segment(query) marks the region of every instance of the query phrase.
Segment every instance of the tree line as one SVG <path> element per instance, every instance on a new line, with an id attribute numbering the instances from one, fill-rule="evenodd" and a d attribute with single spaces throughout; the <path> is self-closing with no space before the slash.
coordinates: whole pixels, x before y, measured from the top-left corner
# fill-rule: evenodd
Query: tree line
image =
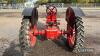
<path id="1" fill-rule="evenodd" d="M 39 0 L 36 2 L 43 3 L 100 3 L 100 0 Z"/>
<path id="2" fill-rule="evenodd" d="M 100 3 L 100 0 L 37 0 L 36 4 L 37 3 L 41 4 L 50 3 Z M 15 3 L 23 3 L 27 0 L 0 0 L 0 2 Z"/>
<path id="3" fill-rule="evenodd" d="M 14 3 L 23 3 L 27 0 L 0 0 L 0 2 L 5 3 L 11 3 L 9 4 Z"/>

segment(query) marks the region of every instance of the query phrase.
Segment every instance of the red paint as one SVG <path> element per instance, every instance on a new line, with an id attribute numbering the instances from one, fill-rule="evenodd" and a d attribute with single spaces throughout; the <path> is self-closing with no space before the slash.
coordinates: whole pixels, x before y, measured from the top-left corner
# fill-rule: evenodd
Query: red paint
<path id="1" fill-rule="evenodd" d="M 72 8 L 70 7 L 69 7 L 66 12 L 66 16 L 67 26 L 67 30 L 68 32 L 66 38 L 67 36 L 67 42 L 68 42 L 70 46 L 74 46 L 75 42 L 75 36 L 76 38 L 75 34 L 76 36 L 75 25 L 75 21 L 76 17 L 74 12 Z"/>
<path id="2" fill-rule="evenodd" d="M 76 33 L 75 28 L 71 28 L 67 29 L 70 30 L 68 34 L 67 35 L 67 40 L 70 45 L 70 46 L 74 46 L 75 42 L 75 37 Z"/>
<path id="3" fill-rule="evenodd" d="M 35 46 L 36 42 L 36 36 L 33 35 L 32 32 L 29 32 L 30 42 L 30 46 L 33 47 Z"/>
<path id="4" fill-rule="evenodd" d="M 47 26 L 46 29 L 42 30 L 37 30 L 37 26 L 35 25 L 34 24 L 33 33 L 30 33 L 30 40 L 31 46 L 34 46 L 36 42 L 36 36 L 39 35 L 45 35 L 47 40 L 48 39 L 54 40 L 59 38 L 59 36 L 67 34 L 66 39 L 67 37 L 66 41 L 67 40 L 69 44 L 74 45 L 73 42 L 74 44 L 74 40 L 72 39 L 75 39 L 75 34 L 76 34 L 75 30 L 75 15 L 73 10 L 71 9 L 73 8 L 68 8 L 68 10 L 66 12 L 66 17 L 67 15 L 66 20 L 68 24 L 67 26 L 67 30 L 65 31 L 60 30 L 58 26 L 56 16 L 57 12 L 55 7 L 52 7 L 52 10 L 49 6 L 48 9 L 49 11 L 47 13 L 46 26 Z M 51 26 L 49 23 L 49 22 L 53 24 Z M 75 32 L 75 33 L 74 33 L 74 32 Z"/>
<path id="5" fill-rule="evenodd" d="M 61 35 L 61 31 L 59 29 L 55 28 L 49 28 L 47 29 L 46 30 L 46 35 L 47 39 L 52 39 L 52 40 L 56 39 Z"/>
<path id="6" fill-rule="evenodd" d="M 55 23 L 56 22 L 56 18 L 57 10 L 55 6 L 49 6 L 47 9 L 47 18 L 46 23 L 51 22 Z"/>

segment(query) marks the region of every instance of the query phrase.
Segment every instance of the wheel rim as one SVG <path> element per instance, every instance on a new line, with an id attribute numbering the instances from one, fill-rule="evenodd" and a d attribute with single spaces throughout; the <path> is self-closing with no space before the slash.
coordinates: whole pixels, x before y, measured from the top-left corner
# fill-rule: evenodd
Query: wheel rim
<path id="1" fill-rule="evenodd" d="M 30 46 L 33 47 L 35 46 L 36 42 L 36 36 L 32 36 L 34 35 L 30 32 L 29 31 L 30 42 Z"/>
<path id="2" fill-rule="evenodd" d="M 30 42 L 30 46 L 33 47 L 35 46 L 37 38 L 36 40 L 36 36 L 33 35 L 33 33 L 35 29 L 35 25 L 34 24 L 34 29 L 32 28 L 33 29 L 30 28 L 29 32 Z"/>
<path id="3" fill-rule="evenodd" d="M 75 40 L 76 34 L 75 25 L 74 27 L 68 26 L 67 31 L 69 31 L 69 33 L 67 35 L 67 40 L 69 47 L 73 48 L 75 44 Z"/>

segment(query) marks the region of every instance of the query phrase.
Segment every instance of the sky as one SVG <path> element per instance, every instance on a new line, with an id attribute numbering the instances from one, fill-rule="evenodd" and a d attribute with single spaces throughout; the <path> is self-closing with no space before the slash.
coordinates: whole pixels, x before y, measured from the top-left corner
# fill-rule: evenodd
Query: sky
<path id="1" fill-rule="evenodd" d="M 38 0 L 27 0 L 30 1 L 36 2 Z"/>

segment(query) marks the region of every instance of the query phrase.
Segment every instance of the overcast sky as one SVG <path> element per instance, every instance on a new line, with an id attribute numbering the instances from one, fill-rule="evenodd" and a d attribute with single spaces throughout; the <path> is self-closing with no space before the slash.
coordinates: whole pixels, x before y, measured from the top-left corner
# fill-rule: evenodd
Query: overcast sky
<path id="1" fill-rule="evenodd" d="M 27 0 L 30 1 L 36 2 L 38 0 Z"/>

